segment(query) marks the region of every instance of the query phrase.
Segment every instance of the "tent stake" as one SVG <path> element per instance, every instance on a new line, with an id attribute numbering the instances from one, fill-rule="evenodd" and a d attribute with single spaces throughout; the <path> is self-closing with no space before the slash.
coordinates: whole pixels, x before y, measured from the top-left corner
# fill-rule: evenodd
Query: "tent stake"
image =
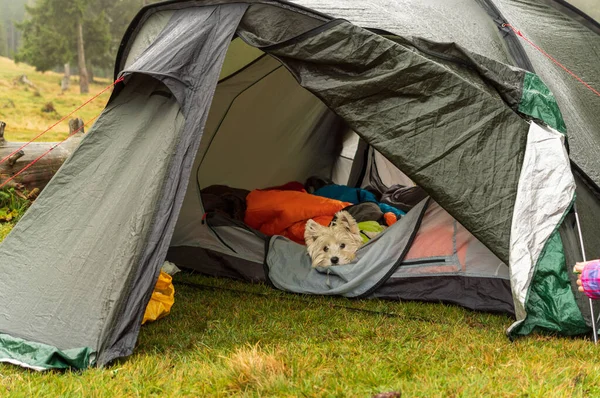
<path id="1" fill-rule="evenodd" d="M 582 254 L 583 262 L 587 261 L 585 251 L 581 228 L 578 214 L 576 205 L 574 202 L 574 210 L 576 222 L 578 230 L 579 237 Z M 593 302 L 591 298 L 589 298 L 589 303 L 591 314 L 593 333 L 594 342 L 597 346 L 598 342 L 598 339 L 595 316 L 593 308 Z"/>

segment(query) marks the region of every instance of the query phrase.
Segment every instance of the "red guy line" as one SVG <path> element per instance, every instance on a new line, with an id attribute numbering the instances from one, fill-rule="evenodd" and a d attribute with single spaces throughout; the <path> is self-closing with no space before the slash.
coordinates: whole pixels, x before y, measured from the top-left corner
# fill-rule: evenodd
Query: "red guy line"
<path id="1" fill-rule="evenodd" d="M 516 35 L 520 37 L 541 53 L 581 83 L 595 94 L 600 97 L 600 93 L 590 85 L 584 81 L 574 73 L 563 65 L 550 55 L 523 35 L 522 32 L 511 25 L 507 23 L 503 23 L 502 27 L 509 27 Z"/>

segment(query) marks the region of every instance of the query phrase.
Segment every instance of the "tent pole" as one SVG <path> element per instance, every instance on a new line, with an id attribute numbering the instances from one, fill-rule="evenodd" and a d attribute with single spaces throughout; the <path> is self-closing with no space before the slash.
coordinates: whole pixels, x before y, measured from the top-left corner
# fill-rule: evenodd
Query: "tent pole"
<path id="1" fill-rule="evenodd" d="M 583 262 L 587 261 L 585 251 L 581 228 L 576 204 L 574 202 L 574 210 L 580 243 L 582 254 Z M 593 302 L 591 298 L 589 298 L 589 303 L 591 314 L 593 333 L 594 343 L 598 345 L 598 339 L 595 316 L 593 308 Z"/>

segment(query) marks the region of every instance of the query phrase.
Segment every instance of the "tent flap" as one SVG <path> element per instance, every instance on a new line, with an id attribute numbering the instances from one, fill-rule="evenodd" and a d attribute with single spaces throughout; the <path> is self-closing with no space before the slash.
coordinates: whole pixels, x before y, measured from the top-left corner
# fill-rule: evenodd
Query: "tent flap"
<path id="1" fill-rule="evenodd" d="M 328 30 L 321 29 L 312 36 L 276 49 L 272 53 L 290 69 L 302 86 L 312 92 L 347 122 L 352 129 L 419 185 L 425 187 L 433 198 L 502 260 L 508 262 L 511 217 L 528 129 L 526 122 L 508 107 L 497 93 L 492 93 L 480 83 L 468 81 L 440 63 L 431 61 L 409 48 L 345 22 L 332 24 Z"/>
<path id="2" fill-rule="evenodd" d="M 535 330 L 549 332 L 556 332 L 565 335 L 574 335 L 586 333 L 590 330 L 576 302 L 569 278 L 561 239 L 558 230 L 552 234 L 540 256 L 535 272 L 533 276 L 526 303 L 527 316 L 525 320 L 517 324 L 508 331 L 510 336 L 526 335 L 531 333 Z"/>
<path id="3" fill-rule="evenodd" d="M 183 198 L 208 111 L 228 45 L 246 8 L 243 3 L 209 7 L 196 7 L 175 12 L 167 26 L 133 64 L 124 88 L 116 95 L 77 149 L 61 168 L 11 233 L 0 245 L 0 270 L 5 277 L 0 282 L 0 299 L 4 307 L 0 322 L 0 332 L 55 347 L 63 351 L 79 347 L 88 347 L 97 353 L 96 364 L 102 366 L 119 357 L 130 355 L 133 351 L 145 309 L 165 258 Z"/>
<path id="4" fill-rule="evenodd" d="M 560 236 L 556 233 L 566 214 L 570 210 L 575 198 L 575 184 L 564 144 L 565 136 L 557 131 L 547 127 L 541 127 L 532 122 L 528 136 L 528 142 L 519 183 L 511 233 L 510 275 L 517 320 L 509 329 L 509 334 L 514 335 L 529 323 L 529 331 L 536 327 L 545 329 L 552 315 L 561 320 L 561 313 L 579 312 L 569 280 Z M 541 323 L 536 323 L 535 313 L 549 317 Z M 555 327 L 549 330 L 562 330 L 561 323 L 555 323 Z M 544 311 L 540 310 L 542 303 L 548 303 Z M 566 328 L 563 332 L 568 333 L 574 328 Z M 554 276 L 546 281 L 544 276 Z"/>

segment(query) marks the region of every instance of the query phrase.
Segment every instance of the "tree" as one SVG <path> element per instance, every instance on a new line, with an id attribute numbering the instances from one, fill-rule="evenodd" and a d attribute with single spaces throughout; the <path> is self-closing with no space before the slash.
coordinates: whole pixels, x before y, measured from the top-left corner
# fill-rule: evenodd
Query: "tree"
<path id="1" fill-rule="evenodd" d="M 25 13 L 25 5 L 32 0 L 0 0 L 0 25 L 4 25 L 4 32 L 0 34 L 4 40 L 4 44 L 0 43 L 0 49 L 5 48 L 6 50 L 5 54 L 10 57 L 13 56 L 20 44 L 21 37 L 20 32 L 16 29 L 15 24 L 23 20 Z"/>
<path id="2" fill-rule="evenodd" d="M 89 81 L 93 81 L 92 67 L 97 67 L 103 69 L 110 69 L 113 65 L 115 56 L 112 51 L 112 40 L 109 21 L 109 18 L 104 10 L 89 12 L 84 24 L 84 33 L 86 57 L 88 66 Z"/>
<path id="3" fill-rule="evenodd" d="M 52 13 L 57 17 L 62 13 L 66 21 L 65 25 L 63 29 L 58 28 L 57 30 L 63 30 L 68 35 L 75 29 L 77 61 L 79 72 L 80 93 L 89 93 L 89 86 L 85 52 L 85 45 L 83 32 L 84 16 L 89 3 L 84 0 L 44 0 L 51 8 Z"/>
<path id="4" fill-rule="evenodd" d="M 29 18 L 18 25 L 23 34 L 23 44 L 16 57 L 17 62 L 26 62 L 32 65 L 39 71 L 45 71 L 75 60 L 78 66 L 81 93 L 89 92 L 86 53 L 91 50 L 94 55 L 90 56 L 90 60 L 105 59 L 110 48 L 110 37 L 108 33 L 108 24 L 104 12 L 97 12 L 95 1 L 75 0 L 37 0 L 35 6 L 26 6 Z"/>
<path id="5" fill-rule="evenodd" d="M 17 25 L 23 35 L 23 45 L 15 56 L 16 62 L 25 62 L 32 65 L 39 71 L 43 72 L 52 69 L 57 66 L 68 62 L 72 59 L 74 54 L 68 38 L 64 28 L 65 24 L 53 24 L 49 21 L 56 21 L 56 16 L 48 4 L 51 0 L 43 0 L 38 2 L 36 7 L 26 7 L 30 18 Z"/>
<path id="6" fill-rule="evenodd" d="M 27 7 L 28 18 L 18 25 L 23 35 L 23 42 L 17 57 L 18 61 L 30 63 L 40 71 L 50 70 L 68 63 L 79 65 L 79 70 L 86 69 L 90 77 L 94 68 L 104 73 L 113 69 L 114 62 L 122 37 L 133 18 L 143 5 L 156 2 L 161 0 L 36 0 L 34 6 Z M 0 0 L 0 6 L 7 2 L 23 3 L 32 0 Z M 81 68 L 79 56 L 81 52 L 85 61 L 85 68 Z M 78 21 L 82 21 L 82 38 L 79 34 Z M 83 52 L 78 51 L 79 42 L 83 42 Z"/>
<path id="7" fill-rule="evenodd" d="M 82 17 L 77 17 L 77 54 L 78 64 L 80 79 L 80 90 L 81 94 L 89 92 L 89 87 L 87 67 L 85 59 L 85 52 L 83 32 L 83 24 Z"/>
<path id="8" fill-rule="evenodd" d="M 0 56 L 7 57 L 8 55 L 8 47 L 6 31 L 5 25 L 4 21 L 0 19 Z"/>

